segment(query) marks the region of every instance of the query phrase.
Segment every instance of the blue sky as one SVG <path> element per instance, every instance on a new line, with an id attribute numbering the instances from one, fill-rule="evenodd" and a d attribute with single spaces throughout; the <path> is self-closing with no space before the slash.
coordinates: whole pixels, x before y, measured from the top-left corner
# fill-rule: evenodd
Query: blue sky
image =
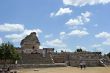
<path id="1" fill-rule="evenodd" d="M 109 31 L 110 24 L 110 20 L 109 22 L 110 16 L 110 0 L 0 0 L 0 43 L 9 41 L 13 43 L 16 46 L 20 46 L 19 44 L 21 40 L 22 39 L 27 35 L 28 35 L 32 32 L 36 32 L 39 39 L 41 43 L 41 48 L 44 47 L 54 47 L 55 49 L 56 50 L 61 51 L 59 50 L 70 51 L 74 51 L 78 48 L 83 48 L 84 50 L 93 51 L 100 51 L 104 53 L 106 53 L 110 52 L 110 29 Z"/>

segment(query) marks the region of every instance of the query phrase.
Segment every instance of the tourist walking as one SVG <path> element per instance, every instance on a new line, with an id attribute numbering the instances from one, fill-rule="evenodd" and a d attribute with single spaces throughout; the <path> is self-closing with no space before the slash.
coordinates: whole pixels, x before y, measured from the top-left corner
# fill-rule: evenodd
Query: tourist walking
<path id="1" fill-rule="evenodd" d="M 85 70 L 86 66 L 86 62 L 85 61 L 81 62 L 83 63 L 83 67 Z"/>
<path id="2" fill-rule="evenodd" d="M 81 61 L 83 62 L 80 62 L 80 67 L 82 71 L 83 67 L 85 69 L 86 68 L 86 64 L 85 61 Z"/>
<path id="3" fill-rule="evenodd" d="M 84 63 L 80 62 L 80 67 L 82 71 L 83 65 L 83 64 Z"/>

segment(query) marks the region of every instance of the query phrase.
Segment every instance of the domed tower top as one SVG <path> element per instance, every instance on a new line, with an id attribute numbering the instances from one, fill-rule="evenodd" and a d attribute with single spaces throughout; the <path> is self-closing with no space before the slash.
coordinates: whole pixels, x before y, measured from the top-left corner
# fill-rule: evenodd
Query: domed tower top
<path id="1" fill-rule="evenodd" d="M 21 42 L 21 44 L 20 42 L 21 48 L 26 49 L 39 49 L 40 43 L 38 37 L 36 36 L 36 32 L 32 32 L 31 34 L 26 36 Z"/>

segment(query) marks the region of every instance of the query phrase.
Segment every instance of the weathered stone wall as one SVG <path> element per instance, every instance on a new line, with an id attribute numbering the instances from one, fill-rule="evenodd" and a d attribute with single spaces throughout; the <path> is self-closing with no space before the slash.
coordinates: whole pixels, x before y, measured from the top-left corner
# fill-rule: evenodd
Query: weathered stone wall
<path id="1" fill-rule="evenodd" d="M 64 62 L 68 61 L 68 54 L 65 52 L 61 52 L 63 53 L 54 53 L 53 55 L 53 59 L 55 63 L 66 63 Z"/>
<path id="2" fill-rule="evenodd" d="M 69 60 L 70 66 L 79 66 L 79 65 L 83 60 L 85 62 L 87 66 L 100 66 L 101 65 L 99 59 L 100 61 L 101 56 L 102 57 L 100 53 L 98 52 L 73 52 L 75 53 L 71 53 L 69 57 L 70 62 Z"/>
<path id="3" fill-rule="evenodd" d="M 98 66 L 102 66 L 100 62 L 98 61 L 100 60 L 82 60 L 85 61 L 87 67 L 88 66 L 92 66 L 93 67 Z M 71 67 L 72 66 L 78 67 L 80 63 L 80 61 L 78 60 L 72 60 L 74 61 L 70 60 L 69 62 Z"/>
<path id="4" fill-rule="evenodd" d="M 75 52 L 71 53 L 73 52 L 69 53 L 63 52 L 65 53 L 55 53 L 53 56 L 53 58 L 55 63 L 64 63 L 64 62 L 68 64 L 70 66 L 79 66 L 80 62 L 83 61 L 85 62 L 87 66 L 101 66 L 101 64 L 99 60 L 101 59 L 99 58 L 103 58 L 102 57 L 100 52 Z"/>
<path id="5" fill-rule="evenodd" d="M 22 59 L 17 63 L 24 64 L 52 64 L 53 63 L 51 59 L 49 54 L 47 54 L 44 58 L 42 54 L 35 54 L 23 53 L 22 55 Z"/>

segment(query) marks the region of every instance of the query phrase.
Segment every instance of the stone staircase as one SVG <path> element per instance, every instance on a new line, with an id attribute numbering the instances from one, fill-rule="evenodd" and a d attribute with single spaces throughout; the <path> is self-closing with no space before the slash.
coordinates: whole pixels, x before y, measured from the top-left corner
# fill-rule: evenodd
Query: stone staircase
<path id="1" fill-rule="evenodd" d="M 103 65 L 105 67 L 110 66 L 110 60 L 99 59 L 99 60 L 102 66 Z"/>
<path id="2" fill-rule="evenodd" d="M 20 64 L 52 64 L 53 62 L 51 59 L 50 55 L 48 53 L 45 58 L 44 56 L 43 58 L 42 54 L 28 54 L 24 53 L 26 54 L 22 54 L 22 59 L 19 61 L 17 62 Z"/>

